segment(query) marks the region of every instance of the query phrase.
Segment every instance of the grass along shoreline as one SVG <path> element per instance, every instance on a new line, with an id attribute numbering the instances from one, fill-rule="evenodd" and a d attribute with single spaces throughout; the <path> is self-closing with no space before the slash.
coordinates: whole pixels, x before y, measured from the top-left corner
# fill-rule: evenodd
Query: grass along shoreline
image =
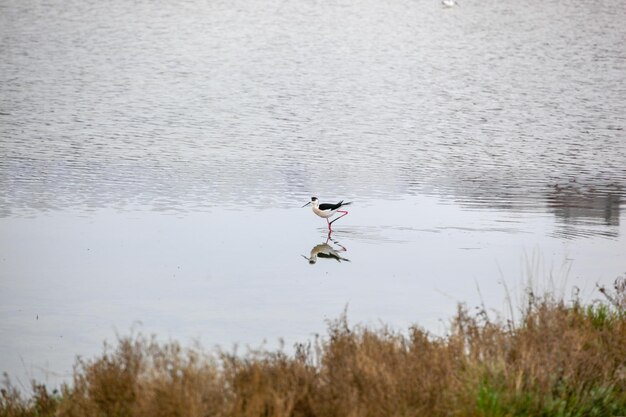
<path id="1" fill-rule="evenodd" d="M 251 351 L 244 355 L 183 348 L 175 343 L 160 343 L 140 335 L 120 339 L 114 348 L 93 359 L 76 361 L 72 383 L 52 392 L 33 381 L 33 394 L 25 398 L 6 378 L 0 396 L 0 417 L 29 416 L 292 416 L 296 417 L 333 416 L 581 416 L 626 416 L 626 278 L 619 277 L 612 288 L 599 288 L 604 300 L 588 304 L 529 293 L 519 321 L 491 320 L 485 312 L 472 313 L 460 305 L 447 335 L 435 338 L 415 325 L 403 334 L 384 327 L 375 329 L 348 325 L 345 315 L 330 323 L 325 337 L 296 346 L 293 356 L 280 351 Z"/>

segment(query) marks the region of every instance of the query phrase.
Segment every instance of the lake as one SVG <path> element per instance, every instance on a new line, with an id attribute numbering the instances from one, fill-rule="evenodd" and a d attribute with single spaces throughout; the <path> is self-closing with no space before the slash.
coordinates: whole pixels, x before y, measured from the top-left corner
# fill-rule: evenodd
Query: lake
<path id="1" fill-rule="evenodd" d="M 27 388 L 30 377 L 52 385 L 69 380 L 75 355 L 89 358 L 102 351 L 102 343 L 135 331 L 206 346 L 277 346 L 311 339 L 346 309 L 350 322 L 405 329 L 413 323 L 443 335 L 458 302 L 485 307 L 493 314 L 514 315 L 527 285 L 553 290 L 568 299 L 578 292 L 587 301 L 598 297 L 596 285 L 607 285 L 626 271 L 626 81 L 626 2 L 469 0 L 449 9 L 436 0 L 243 1 L 1 0 L 0 9 L 0 369 Z M 325 202 L 351 201 L 349 215 L 335 223 L 329 236 L 325 221 L 303 206 L 313 195 Z"/>

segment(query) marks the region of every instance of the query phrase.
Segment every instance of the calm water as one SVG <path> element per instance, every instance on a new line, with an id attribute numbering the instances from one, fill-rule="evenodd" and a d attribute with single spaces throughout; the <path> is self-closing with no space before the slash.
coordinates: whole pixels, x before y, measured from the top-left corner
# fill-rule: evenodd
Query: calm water
<path id="1" fill-rule="evenodd" d="M 186 343 L 197 339 L 206 346 L 287 342 L 302 341 L 325 330 L 324 320 L 336 318 L 347 305 L 350 321 L 376 325 L 380 321 L 401 329 L 414 322 L 441 334 L 458 301 L 506 311 L 506 287 L 517 300 L 527 279 L 568 292 L 574 285 L 592 300 L 595 283 L 606 284 L 626 271 L 626 226 L 623 218 L 626 194 L 626 1 L 462 1 L 460 7 L 445 10 L 437 0 L 263 1 L 60 1 L 0 0 L 0 369 L 25 382 L 30 376 L 54 384 L 67 378 L 76 353 L 89 357 L 100 351 L 102 341 L 135 329 Z M 328 238 L 324 221 L 301 207 L 313 194 L 326 202 L 353 200 L 349 216 L 334 224 L 336 231 Z"/>

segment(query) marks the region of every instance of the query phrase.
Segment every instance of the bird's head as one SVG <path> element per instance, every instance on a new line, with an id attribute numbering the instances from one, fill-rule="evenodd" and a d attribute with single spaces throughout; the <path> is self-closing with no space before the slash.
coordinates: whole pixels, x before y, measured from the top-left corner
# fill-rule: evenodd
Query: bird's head
<path id="1" fill-rule="evenodd" d="M 315 204 L 318 200 L 317 197 L 311 197 L 311 201 L 310 201 L 301 207 L 306 207 L 308 205 L 312 203 L 315 205 Z"/>

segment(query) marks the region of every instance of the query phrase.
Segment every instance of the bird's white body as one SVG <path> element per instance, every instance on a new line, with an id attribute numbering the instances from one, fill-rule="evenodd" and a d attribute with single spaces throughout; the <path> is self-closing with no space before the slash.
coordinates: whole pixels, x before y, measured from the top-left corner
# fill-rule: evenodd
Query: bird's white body
<path id="1" fill-rule="evenodd" d="M 312 204 L 312 209 L 314 213 L 320 217 L 325 218 L 329 218 L 336 214 L 337 210 L 337 209 L 331 210 L 333 209 L 329 209 L 323 210 L 319 208 L 319 203 L 320 202 L 316 201 Z"/>

